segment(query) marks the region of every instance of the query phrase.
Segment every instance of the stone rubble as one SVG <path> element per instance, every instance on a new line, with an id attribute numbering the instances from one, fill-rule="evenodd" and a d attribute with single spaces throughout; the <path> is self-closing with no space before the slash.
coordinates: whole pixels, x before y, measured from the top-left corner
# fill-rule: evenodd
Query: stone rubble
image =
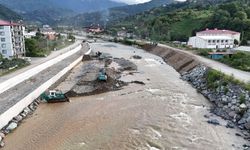
<path id="1" fill-rule="evenodd" d="M 4 147 L 5 145 L 4 139 L 6 135 L 10 133 L 18 127 L 22 121 L 24 119 L 29 115 L 30 115 L 35 111 L 38 106 L 40 102 L 37 98 L 35 101 L 34 101 L 28 106 L 18 115 L 11 120 L 5 127 L 1 129 L 0 134 L 0 148 Z"/>
<path id="2" fill-rule="evenodd" d="M 249 131 L 247 136 L 249 137 L 250 125 L 250 92 L 246 90 L 239 85 L 233 84 L 234 83 L 223 84 L 219 85 L 216 89 L 209 88 L 206 77 L 207 73 L 210 68 L 207 67 L 203 65 L 198 65 L 198 66 L 191 70 L 191 71 L 183 73 L 181 76 L 182 79 L 189 82 L 193 87 L 197 89 L 197 91 L 204 95 L 210 101 L 214 104 L 212 110 L 211 108 L 211 112 L 229 121 L 226 127 L 233 128 L 236 124 L 240 129 Z M 242 98 L 243 96 L 244 100 L 242 102 Z"/>

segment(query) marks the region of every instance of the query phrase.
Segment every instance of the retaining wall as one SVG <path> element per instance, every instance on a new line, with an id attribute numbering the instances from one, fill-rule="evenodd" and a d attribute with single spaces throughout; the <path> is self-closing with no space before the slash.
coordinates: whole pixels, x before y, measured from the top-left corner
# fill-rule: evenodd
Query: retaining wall
<path id="1" fill-rule="evenodd" d="M 22 99 L 17 103 L 6 111 L 0 115 L 0 129 L 7 125 L 9 121 L 23 111 L 25 107 L 26 107 L 30 104 L 52 85 L 54 84 L 81 61 L 82 60 L 82 56 L 81 55 L 78 59 L 73 62 L 68 66 L 62 70 L 57 74 L 46 82 L 42 84 L 42 85 L 35 89 L 28 95 Z M 18 84 L 14 82 L 22 83 L 21 82 L 40 72 L 50 66 L 59 62 L 77 52 L 81 50 L 82 46 L 80 44 L 79 46 L 72 50 L 47 62 L 36 67 L 24 73 L 19 75 L 18 78 L 19 80 L 12 78 L 12 80 L 9 80 L 10 84 L 9 86 L 5 86 L 5 88 L 0 87 L 2 88 L 0 90 L 4 91 Z M 5 83 L 0 85 L 1 86 L 7 84 L 4 82 Z"/>
<path id="2" fill-rule="evenodd" d="M 24 81 L 35 75 L 49 67 L 55 64 L 72 55 L 81 50 L 82 46 L 83 45 L 80 45 L 78 46 L 72 50 L 68 51 L 68 52 L 61 55 L 46 62 L 31 69 L 12 78 L 5 81 L 1 83 L 0 84 L 0 94 L 7 90 Z"/>

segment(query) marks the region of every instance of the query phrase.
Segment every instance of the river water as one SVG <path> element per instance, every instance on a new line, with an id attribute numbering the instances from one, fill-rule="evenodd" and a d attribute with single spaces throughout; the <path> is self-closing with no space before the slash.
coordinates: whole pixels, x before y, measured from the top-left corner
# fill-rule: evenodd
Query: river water
<path id="1" fill-rule="evenodd" d="M 50 104 L 41 104 L 34 114 L 23 122 L 15 131 L 6 137 L 6 145 L 4 150 L 131 150 L 225 150 L 242 149 L 242 145 L 247 143 L 241 138 L 235 136 L 237 129 L 229 129 L 224 127 L 225 121 L 215 116 L 210 117 L 220 119 L 221 126 L 215 126 L 207 123 L 204 114 L 213 115 L 208 112 L 210 105 L 208 101 L 187 83 L 179 79 L 179 75 L 174 69 L 163 62 L 161 58 L 132 47 L 125 46 L 118 44 L 100 42 L 91 44 L 92 49 L 111 53 L 116 57 L 122 57 L 132 60 L 138 67 L 138 72 L 132 75 L 124 73 L 122 77 L 123 81 L 144 81 L 146 85 L 130 84 L 121 90 L 85 97 L 72 98 L 70 103 Z M 134 54 L 142 56 L 141 60 L 129 59 Z"/>

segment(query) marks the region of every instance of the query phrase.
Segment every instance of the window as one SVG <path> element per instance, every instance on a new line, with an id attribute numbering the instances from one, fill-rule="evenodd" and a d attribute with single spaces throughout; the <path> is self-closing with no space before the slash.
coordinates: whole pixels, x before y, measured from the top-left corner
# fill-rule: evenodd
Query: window
<path id="1" fill-rule="evenodd" d="M 2 48 L 6 48 L 6 44 L 2 44 L 1 46 Z"/>
<path id="2" fill-rule="evenodd" d="M 213 43 L 215 43 L 215 40 L 213 40 Z"/>
<path id="3" fill-rule="evenodd" d="M 2 50 L 2 54 L 7 54 L 7 50 Z"/>
<path id="4" fill-rule="evenodd" d="M 5 42 L 5 38 L 1 38 L 1 42 Z"/>
<path id="5" fill-rule="evenodd" d="M 219 41 L 221 40 L 217 40 L 217 43 L 221 42 Z"/>
<path id="6" fill-rule="evenodd" d="M 228 41 L 229 40 L 225 40 L 226 44 Z"/>
<path id="7" fill-rule="evenodd" d="M 0 36 L 4 36 L 5 34 L 2 30 L 0 33 Z"/>
<path id="8" fill-rule="evenodd" d="M 221 43 L 224 43 L 224 40 L 221 40 Z"/>
<path id="9" fill-rule="evenodd" d="M 0 26 L 0 29 L 4 29 L 4 26 Z"/>
<path id="10" fill-rule="evenodd" d="M 211 43 L 211 40 L 208 40 L 208 43 Z"/>

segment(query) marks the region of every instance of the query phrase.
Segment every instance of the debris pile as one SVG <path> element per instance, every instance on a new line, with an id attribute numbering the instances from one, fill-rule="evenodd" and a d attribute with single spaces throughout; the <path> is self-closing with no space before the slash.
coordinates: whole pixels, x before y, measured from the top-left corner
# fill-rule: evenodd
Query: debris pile
<path id="1" fill-rule="evenodd" d="M 127 85 L 129 84 L 120 80 L 119 80 L 123 71 L 132 71 L 137 70 L 137 66 L 133 63 L 123 58 L 113 58 L 107 57 L 101 58 L 97 57 L 104 55 L 101 53 L 97 53 L 95 57 L 91 57 L 92 61 L 87 58 L 87 61 L 91 62 L 92 65 L 89 65 L 88 71 L 83 72 L 80 79 L 77 82 L 72 88 L 72 89 L 65 94 L 69 97 L 84 96 L 98 94 L 110 91 L 120 90 L 122 87 Z M 99 71 L 105 68 L 105 73 L 107 76 L 107 80 L 104 81 L 98 80 Z M 111 63 L 114 63 L 118 65 L 118 67 L 112 67 Z M 135 80 L 134 84 L 135 83 L 145 85 L 142 82 L 138 83 Z M 105 56 L 110 56 L 107 54 L 105 54 Z M 96 58 L 97 60 L 98 58 L 98 64 L 97 62 Z"/>

